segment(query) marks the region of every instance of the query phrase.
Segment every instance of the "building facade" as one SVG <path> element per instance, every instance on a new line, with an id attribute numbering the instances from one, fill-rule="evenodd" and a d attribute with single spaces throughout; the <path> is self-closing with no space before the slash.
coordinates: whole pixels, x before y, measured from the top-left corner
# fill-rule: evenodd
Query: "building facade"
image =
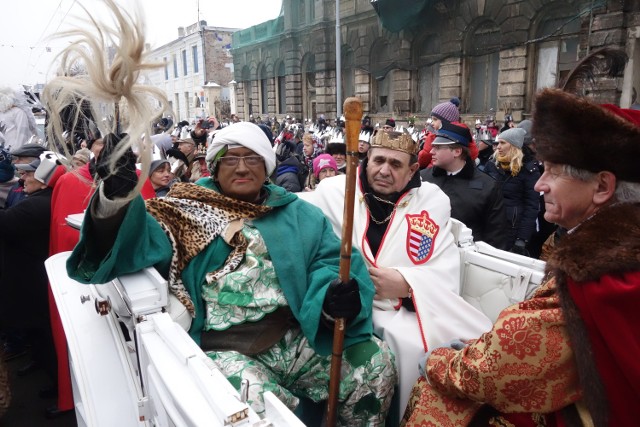
<path id="1" fill-rule="evenodd" d="M 186 120 L 191 121 L 196 118 L 223 114 L 228 110 L 233 90 L 233 79 L 234 67 L 230 52 L 233 32 L 237 29 L 207 26 L 206 21 L 201 21 L 186 28 L 182 27 L 178 28 L 178 38 L 171 42 L 152 51 L 150 55 L 151 61 L 163 64 L 163 66 L 149 73 L 146 82 L 162 89 L 165 93 L 177 120 Z"/>
<path id="2" fill-rule="evenodd" d="M 461 100 L 460 110 L 466 122 L 492 114 L 499 120 L 509 113 L 517 122 L 530 114 L 535 93 L 541 88 L 556 85 L 587 52 L 606 46 L 623 48 L 630 56 L 624 78 L 604 79 L 592 92 L 597 98 L 627 107 L 635 102 L 635 92 L 640 89 L 640 43 L 640 0 L 339 0 L 340 26 L 341 102 L 349 96 L 358 96 L 363 102 L 364 112 L 380 122 L 389 116 L 401 121 L 411 117 L 426 118 L 435 104 L 458 96 Z M 314 118 L 323 112 L 327 118 L 336 116 L 338 105 L 336 85 L 336 1 L 306 0 L 283 0 L 283 11 L 277 19 L 234 33 L 232 50 L 236 81 L 237 113 L 246 121 L 250 115 L 277 116 L 288 114 L 301 119 Z"/>

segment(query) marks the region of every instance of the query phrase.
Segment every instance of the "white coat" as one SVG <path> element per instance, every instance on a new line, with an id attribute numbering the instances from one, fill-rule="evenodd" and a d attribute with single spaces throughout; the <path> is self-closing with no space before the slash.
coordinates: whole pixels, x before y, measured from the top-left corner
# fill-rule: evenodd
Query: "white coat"
<path id="1" fill-rule="evenodd" d="M 352 242 L 353 246 L 360 250 L 369 266 L 393 268 L 400 272 L 412 290 L 412 296 L 416 312 L 411 312 L 402 307 L 399 300 L 383 300 L 374 302 L 374 331 L 387 341 L 396 355 L 400 381 L 400 408 L 402 413 L 407 402 L 411 388 L 418 377 L 418 362 L 427 350 L 443 345 L 453 339 L 472 339 L 491 329 L 492 323 L 484 314 L 466 302 L 460 295 L 460 256 L 451 231 L 449 198 L 436 185 L 425 182 L 418 188 L 411 189 L 401 196 L 379 248 L 377 256 L 373 256 L 366 234 L 370 219 L 363 193 L 358 170 Z M 322 209 L 332 224 L 335 233 L 341 238 L 343 217 L 346 175 L 323 179 L 314 191 L 297 195 Z"/>

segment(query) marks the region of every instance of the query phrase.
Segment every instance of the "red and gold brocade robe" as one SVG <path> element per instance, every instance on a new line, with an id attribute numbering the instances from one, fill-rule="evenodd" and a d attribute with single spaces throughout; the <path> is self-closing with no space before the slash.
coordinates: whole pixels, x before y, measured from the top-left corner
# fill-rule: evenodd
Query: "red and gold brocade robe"
<path id="1" fill-rule="evenodd" d="M 547 263 L 548 279 L 530 299 L 502 310 L 492 329 L 460 351 L 449 348 L 434 349 L 425 368 L 429 382 L 422 376 L 414 387 L 403 421 L 406 426 L 467 426 L 473 419 L 474 425 L 526 426 L 541 425 L 577 425 L 636 426 L 640 417 L 640 335 L 637 331 L 640 317 L 640 203 L 618 203 L 601 209 L 560 241 Z"/>
<path id="2" fill-rule="evenodd" d="M 553 278 L 544 284 L 530 299 L 502 311 L 491 331 L 484 334 L 471 345 L 460 351 L 445 347 L 434 349 L 427 362 L 426 371 L 432 386 L 422 377 L 415 386 L 403 420 L 407 426 L 421 425 L 430 426 L 467 426 L 484 402 L 505 413 L 553 412 L 580 399 L 578 377 Z"/>

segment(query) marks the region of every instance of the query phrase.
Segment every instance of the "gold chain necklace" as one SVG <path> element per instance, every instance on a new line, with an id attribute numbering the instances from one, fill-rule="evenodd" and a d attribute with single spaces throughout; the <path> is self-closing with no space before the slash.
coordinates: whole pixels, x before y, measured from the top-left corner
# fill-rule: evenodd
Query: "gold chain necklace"
<path id="1" fill-rule="evenodd" d="M 371 220 L 377 225 L 381 225 L 388 222 L 395 212 L 397 208 L 396 204 L 390 201 L 381 198 L 371 193 L 365 193 L 363 198 L 365 203 L 367 206 Z M 393 206 L 393 208 L 389 215 L 385 219 L 381 220 L 377 220 L 373 215 L 371 209 L 368 204 L 366 198 L 367 195 L 371 195 L 375 199 L 380 202 L 388 204 Z"/>

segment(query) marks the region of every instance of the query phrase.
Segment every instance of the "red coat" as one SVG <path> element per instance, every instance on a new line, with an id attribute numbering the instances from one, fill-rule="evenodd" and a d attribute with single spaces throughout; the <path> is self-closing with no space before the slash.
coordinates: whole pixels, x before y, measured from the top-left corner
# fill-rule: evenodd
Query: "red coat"
<path id="1" fill-rule="evenodd" d="M 427 132 L 424 138 L 424 142 L 423 147 L 420 151 L 418 155 L 418 161 L 420 169 L 423 169 L 431 166 L 432 156 L 430 152 L 432 148 L 432 143 L 436 136 L 433 132 Z"/>
<path id="2" fill-rule="evenodd" d="M 604 208 L 561 239 L 547 261 L 547 271 L 551 277 L 531 298 L 502 310 L 492 329 L 459 351 L 447 347 L 433 349 L 426 366 L 429 383 L 422 377 L 414 388 L 405 416 L 409 425 L 436 425 L 467 426 L 474 418 L 484 402 L 505 413 L 505 418 L 515 425 L 531 425 L 532 414 L 546 414 L 548 426 L 567 426 L 562 409 L 580 401 L 595 421 L 607 426 L 637 426 L 640 403 L 640 337 L 637 326 L 640 322 L 640 223 L 640 202 L 615 204 Z"/>
<path id="3" fill-rule="evenodd" d="M 58 171 L 49 184 L 53 189 L 51 204 L 51 221 L 49 247 L 49 255 L 72 250 L 79 240 L 79 231 L 67 224 L 66 219 L 67 215 L 81 213 L 86 209 L 95 189 L 93 178 L 89 171 L 89 163 L 76 170 L 67 172 L 61 175 Z M 70 410 L 74 408 L 68 360 L 67 344 L 65 334 L 53 295 L 49 288 L 49 301 L 52 330 L 58 365 L 58 410 Z M 148 178 L 142 189 L 142 196 L 146 199 L 155 197 L 155 192 Z"/>
<path id="4" fill-rule="evenodd" d="M 604 387 L 609 407 L 609 426 L 632 426 L 638 423 L 638 404 L 640 404 L 640 364 L 638 360 L 640 349 L 639 333 L 637 327 L 640 323 L 640 270 L 619 275 L 606 275 L 595 281 L 580 283 L 568 280 L 569 292 L 578 309 L 587 331 L 596 367 Z"/>

